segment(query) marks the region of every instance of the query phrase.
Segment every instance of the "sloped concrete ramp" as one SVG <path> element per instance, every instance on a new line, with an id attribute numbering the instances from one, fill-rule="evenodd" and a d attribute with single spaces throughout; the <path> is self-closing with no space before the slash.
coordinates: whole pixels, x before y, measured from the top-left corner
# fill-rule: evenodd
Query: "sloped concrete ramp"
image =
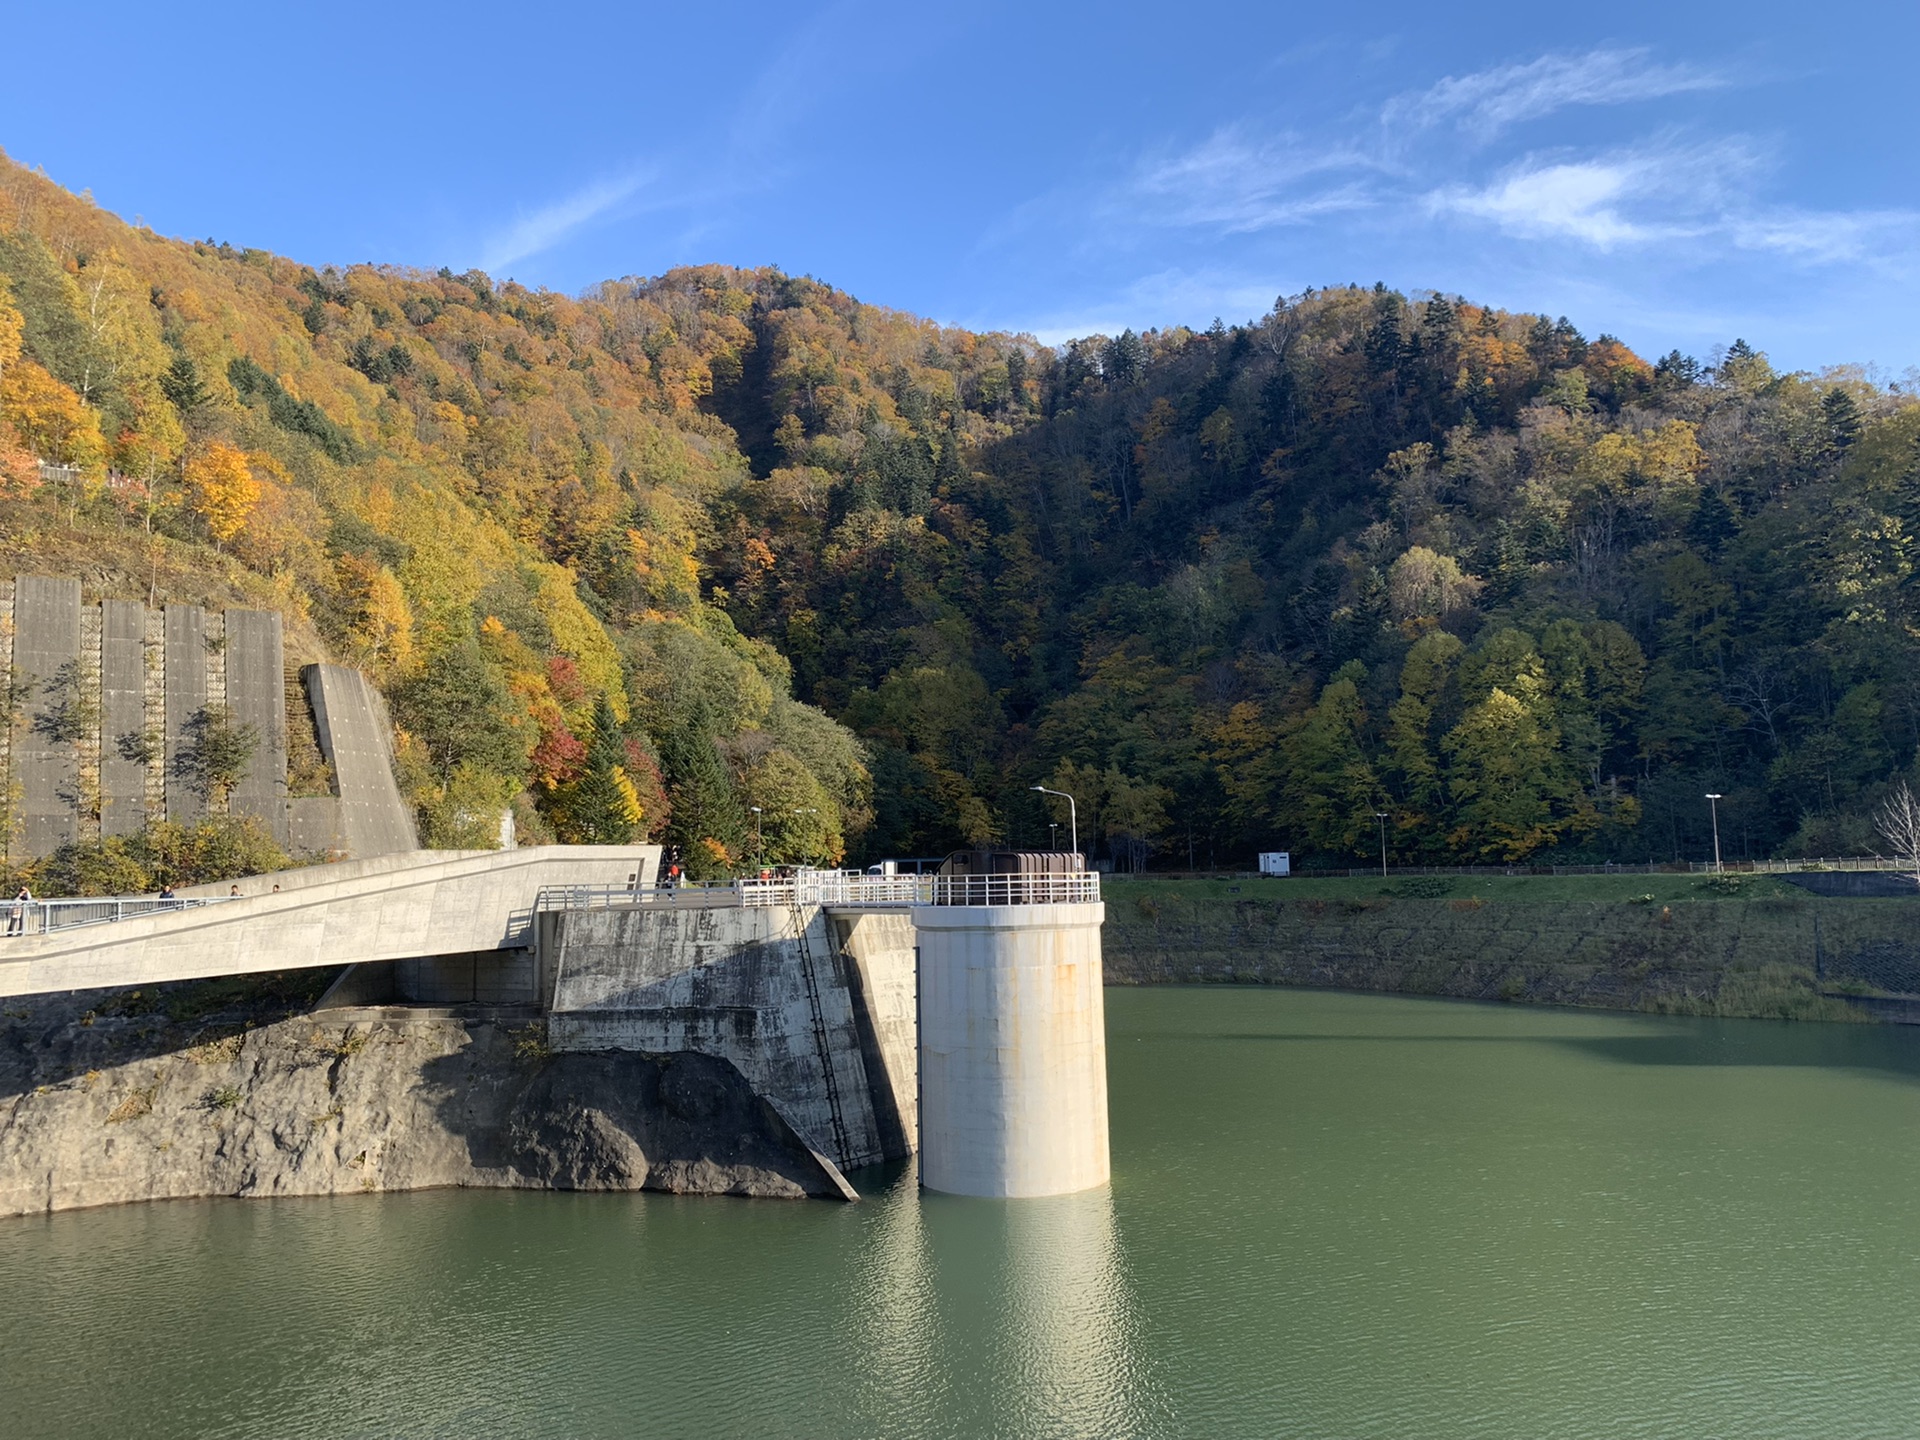
<path id="1" fill-rule="evenodd" d="M 658 846 L 542 846 L 503 851 L 418 851 L 255 876 L 239 883 L 243 896 L 207 906 L 28 936 L 0 939 L 0 997 L 121 986 L 531 946 L 534 942 L 533 907 L 542 887 L 569 885 L 646 888 L 654 883 L 660 851 Z M 179 891 L 183 898 L 225 895 L 230 886 L 224 884 Z"/>

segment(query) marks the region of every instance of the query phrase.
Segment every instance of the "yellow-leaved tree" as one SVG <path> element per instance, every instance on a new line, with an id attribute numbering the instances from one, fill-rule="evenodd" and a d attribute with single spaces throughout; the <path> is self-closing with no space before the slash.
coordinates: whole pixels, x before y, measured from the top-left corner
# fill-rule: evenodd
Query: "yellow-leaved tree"
<path id="1" fill-rule="evenodd" d="M 20 356 L 24 331 L 23 317 L 14 303 L 11 283 L 5 275 L 0 275 L 0 380 L 4 380 L 6 370 Z"/>
<path id="2" fill-rule="evenodd" d="M 55 461 L 89 472 L 103 470 L 108 450 L 94 411 L 72 390 L 35 362 L 19 357 L 0 376 L 0 420 L 8 424 L 24 445 L 44 460 Z"/>
<path id="3" fill-rule="evenodd" d="M 347 646 L 357 661 L 384 678 L 396 677 L 411 669 L 415 658 L 414 616 L 402 584 L 388 567 L 366 557 L 350 554 L 341 556 L 336 564 L 336 575 L 348 623 Z"/>
<path id="4" fill-rule="evenodd" d="M 33 461 L 4 415 L 0 412 L 0 482 L 8 493 L 25 493 L 38 485 L 38 476 Z M 24 331 L 23 317 L 13 302 L 11 282 L 0 274 L 0 392 L 4 392 L 7 369 L 19 359 Z"/>
<path id="5" fill-rule="evenodd" d="M 216 543 L 224 544 L 242 531 L 260 498 L 261 490 L 244 452 L 216 440 L 187 461 L 184 472 L 193 511 L 204 519 Z"/>

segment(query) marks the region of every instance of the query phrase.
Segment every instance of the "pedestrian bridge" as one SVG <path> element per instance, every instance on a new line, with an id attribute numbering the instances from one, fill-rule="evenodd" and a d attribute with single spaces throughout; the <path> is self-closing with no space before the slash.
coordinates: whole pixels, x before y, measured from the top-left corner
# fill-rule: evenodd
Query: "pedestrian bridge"
<path id="1" fill-rule="evenodd" d="M 581 888 L 598 894 L 631 896 L 654 885 L 660 852 L 657 846 L 554 846 L 498 851 L 416 851 L 266 874 L 235 882 L 180 890 L 177 897 L 36 902 L 22 910 L 21 928 L 33 931 L 0 939 L 0 997 L 85 989 L 132 986 L 232 975 L 524 948 L 534 944 L 534 919 L 543 891 Z"/>

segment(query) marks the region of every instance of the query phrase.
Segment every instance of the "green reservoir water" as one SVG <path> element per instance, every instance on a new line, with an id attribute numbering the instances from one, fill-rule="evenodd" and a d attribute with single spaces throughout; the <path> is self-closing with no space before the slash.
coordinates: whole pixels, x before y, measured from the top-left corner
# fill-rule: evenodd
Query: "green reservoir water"
<path id="1" fill-rule="evenodd" d="M 0 1435 L 27 1436 L 1316 1437 L 1910 1437 L 1920 1433 L 1920 1030 L 1675 1020 L 1276 990 L 1202 988 L 1108 992 L 1114 1181 L 1110 1194 L 1006 1204 L 921 1195 L 899 1174 L 857 1176 L 870 1198 L 858 1205 L 453 1191 L 330 1200 L 171 1203 L 0 1222 Z"/>

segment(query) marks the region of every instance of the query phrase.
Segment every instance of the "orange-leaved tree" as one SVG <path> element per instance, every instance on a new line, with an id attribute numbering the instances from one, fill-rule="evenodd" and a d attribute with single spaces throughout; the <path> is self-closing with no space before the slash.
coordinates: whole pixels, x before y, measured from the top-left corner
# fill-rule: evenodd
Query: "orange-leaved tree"
<path id="1" fill-rule="evenodd" d="M 261 490 L 244 452 L 215 440 L 188 461 L 184 469 L 193 511 L 204 519 L 213 538 L 222 545 L 241 532 L 260 499 Z"/>
<path id="2" fill-rule="evenodd" d="M 0 377 L 0 418 L 5 420 L 28 448 L 44 459 L 68 464 L 85 470 L 99 470 L 104 466 L 108 451 L 95 414 L 74 391 L 37 364 L 23 358 L 8 366 Z"/>

